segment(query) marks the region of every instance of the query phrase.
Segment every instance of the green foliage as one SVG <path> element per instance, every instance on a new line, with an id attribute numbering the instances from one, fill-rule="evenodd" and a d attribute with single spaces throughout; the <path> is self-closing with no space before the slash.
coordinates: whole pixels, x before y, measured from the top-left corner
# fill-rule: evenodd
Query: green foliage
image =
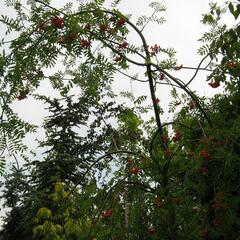
<path id="1" fill-rule="evenodd" d="M 2 233 L 5 240 L 16 239 L 70 239 L 134 239 L 198 239 L 226 239 L 233 240 L 238 239 L 240 226 L 238 219 L 240 198 L 239 147 L 240 110 L 239 79 L 240 68 L 239 59 L 239 26 L 229 27 L 218 23 L 227 9 L 238 20 L 239 12 L 239 4 L 232 2 L 219 7 L 217 3 L 210 5 L 210 12 L 204 15 L 202 22 L 211 26 L 210 31 L 204 34 L 200 40 L 204 44 L 199 50 L 200 55 L 209 55 L 209 69 L 201 68 L 208 71 L 209 86 L 215 88 L 224 82 L 225 94 L 218 94 L 211 98 L 201 97 L 191 90 L 185 82 L 171 75 L 171 70 L 180 70 L 185 67 L 176 67 L 175 50 L 156 45 L 149 47 L 142 31 L 151 22 L 161 23 L 165 20 L 154 15 L 167 9 L 156 1 L 149 5 L 154 11 L 151 17 L 141 16 L 135 24 L 115 7 L 121 2 L 113 0 L 112 9 L 105 10 L 103 0 L 97 0 L 79 4 L 76 12 L 71 1 L 61 9 L 54 9 L 48 1 L 28 2 L 30 9 L 28 13 L 20 2 L 7 0 L 6 4 L 16 10 L 16 20 L 6 16 L 1 18 L 1 23 L 8 27 L 7 34 L 16 34 L 16 39 L 12 40 L 5 50 L 5 40 L 1 43 L 0 72 L 1 113 L 0 124 L 0 172 L 3 173 L 7 155 L 11 155 L 18 163 L 18 157 L 24 157 L 28 149 L 22 142 L 26 135 L 34 131 L 35 127 L 23 121 L 11 108 L 11 104 L 17 99 L 22 102 L 30 94 L 47 106 L 48 115 L 44 120 L 45 139 L 39 142 L 39 149 L 44 153 L 32 156 L 21 167 L 17 162 L 4 176 L 4 188 L 2 194 L 5 206 L 10 208 L 5 219 Z M 111 88 L 115 73 L 134 66 L 142 67 L 145 80 L 138 79 L 138 75 L 128 76 L 131 82 L 138 81 L 148 83 L 150 95 L 135 96 L 134 92 L 125 91 L 117 95 Z M 167 110 L 175 115 L 169 123 L 162 123 L 161 119 L 164 109 L 157 96 L 160 83 L 173 87 L 170 93 L 172 99 Z M 61 98 L 52 98 L 46 95 L 37 95 L 40 84 L 48 82 Z M 128 32 L 135 30 L 142 42 L 141 47 L 128 42 Z M 61 70 L 53 69 L 62 61 Z M 162 52 L 167 58 L 157 59 Z M 180 96 L 177 87 L 184 91 Z M 143 113 L 150 116 L 146 121 Z M 192 81 L 200 68 L 199 64 Z M 118 97 L 124 104 L 118 104 Z"/>

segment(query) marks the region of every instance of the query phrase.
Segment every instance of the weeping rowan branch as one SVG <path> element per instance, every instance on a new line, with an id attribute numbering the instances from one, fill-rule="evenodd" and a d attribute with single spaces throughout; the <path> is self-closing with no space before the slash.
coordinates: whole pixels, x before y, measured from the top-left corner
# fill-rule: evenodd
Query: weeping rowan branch
<path id="1" fill-rule="evenodd" d="M 210 127 L 212 127 L 212 123 L 211 120 L 202 106 L 199 101 L 197 97 L 188 87 L 183 84 L 181 80 L 174 77 L 170 74 L 164 70 L 162 69 L 157 65 L 153 63 L 151 63 L 156 69 L 165 74 L 165 75 L 179 86 L 180 86 L 182 90 L 183 90 L 195 101 L 196 105 L 201 112 L 202 112 L 204 116 L 207 120 L 208 123 Z"/>
<path id="2" fill-rule="evenodd" d="M 200 69 L 201 65 L 205 59 L 210 55 L 208 53 L 200 62 L 194 74 L 190 80 L 185 84 L 185 88 L 186 87 L 193 81 L 197 74 Z"/>
<path id="3" fill-rule="evenodd" d="M 69 16 L 66 14 L 62 11 L 54 7 L 53 7 L 45 2 L 44 2 L 40 0 L 35 0 L 35 2 L 38 2 L 40 4 L 44 5 L 44 6 L 53 10 L 65 16 Z"/>

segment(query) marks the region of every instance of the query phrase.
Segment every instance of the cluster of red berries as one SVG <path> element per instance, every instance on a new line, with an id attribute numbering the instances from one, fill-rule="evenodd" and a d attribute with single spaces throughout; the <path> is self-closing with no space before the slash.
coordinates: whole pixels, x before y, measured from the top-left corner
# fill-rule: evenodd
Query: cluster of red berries
<path id="1" fill-rule="evenodd" d="M 161 47 L 156 44 L 155 45 L 150 47 L 150 51 L 151 49 L 150 53 L 152 56 L 156 56 L 159 52 L 161 48 Z"/>
<path id="2" fill-rule="evenodd" d="M 108 25 L 106 24 L 100 24 L 99 27 L 100 32 L 104 33 L 108 28 Z"/>
<path id="3" fill-rule="evenodd" d="M 102 217 L 106 219 L 111 217 L 113 213 L 114 212 L 110 209 L 103 211 L 102 216 Z"/>
<path id="4" fill-rule="evenodd" d="M 51 18 L 51 22 L 54 27 L 58 29 L 62 29 L 64 26 L 64 19 L 57 16 Z"/>
<path id="5" fill-rule="evenodd" d="M 155 234 L 157 230 L 156 229 L 156 228 L 152 226 L 148 228 L 148 233 L 151 234 Z"/>
<path id="6" fill-rule="evenodd" d="M 137 175 L 140 171 L 140 168 L 136 166 L 134 167 L 129 168 L 128 172 L 129 170 L 129 173 Z"/>
<path id="7" fill-rule="evenodd" d="M 81 39 L 80 41 L 80 45 L 84 48 L 89 48 L 91 45 L 91 41 L 86 39 Z"/>
<path id="8" fill-rule="evenodd" d="M 123 41 L 120 45 L 119 43 L 119 48 L 123 48 L 121 49 L 126 48 L 127 48 L 128 44 L 125 40 L 124 43 Z"/>
<path id="9" fill-rule="evenodd" d="M 174 143 L 175 141 L 175 143 L 181 140 L 182 139 L 182 135 L 180 131 L 178 129 L 172 139 Z"/>
<path id="10" fill-rule="evenodd" d="M 140 170 L 141 169 L 137 166 L 132 166 L 134 164 L 134 160 L 130 158 L 128 159 L 127 160 L 127 164 L 130 164 L 128 165 L 133 167 L 130 167 L 128 170 L 128 172 L 131 174 L 135 174 L 135 175 L 139 174 Z"/>
<path id="11" fill-rule="evenodd" d="M 199 156 L 207 162 L 213 159 L 212 158 L 212 157 L 210 153 L 209 153 L 204 149 L 203 149 L 199 152 Z"/>
<path id="12" fill-rule="evenodd" d="M 227 65 L 226 63 L 227 68 L 232 69 L 236 68 L 237 64 L 237 63 L 233 61 L 229 61 L 228 63 L 227 61 Z"/>
<path id="13" fill-rule="evenodd" d="M 126 17 L 122 17 L 116 21 L 116 26 L 117 28 L 121 27 L 127 22 L 127 18 Z"/>

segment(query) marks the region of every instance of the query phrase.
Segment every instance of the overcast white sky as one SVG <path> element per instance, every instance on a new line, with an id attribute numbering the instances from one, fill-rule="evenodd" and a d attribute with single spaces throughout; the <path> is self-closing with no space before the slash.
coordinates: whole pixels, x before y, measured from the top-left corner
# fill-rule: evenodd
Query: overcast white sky
<path id="1" fill-rule="evenodd" d="M 196 67 L 201 59 L 201 57 L 197 54 L 197 50 L 200 45 L 198 40 L 207 28 L 200 23 L 202 13 L 208 12 L 208 8 L 209 0 L 166 0 L 161 2 L 167 7 L 167 12 L 163 13 L 163 14 L 167 21 L 164 25 L 151 24 L 143 31 L 146 37 L 149 45 L 157 44 L 163 47 L 173 47 L 177 52 L 178 63 L 191 67 Z M 13 105 L 14 108 L 22 118 L 34 124 L 38 125 L 42 124 L 42 120 L 46 113 L 44 109 L 43 105 L 29 97 L 28 99 L 20 101 L 16 101 Z M 123 13 L 132 15 L 131 21 L 136 21 L 137 17 L 141 15 L 151 15 L 152 11 L 148 6 L 151 1 L 149 0 L 123 0 L 119 6 Z M 211 89 L 206 82 L 206 75 L 200 72 L 198 76 L 190 87 L 198 92 L 202 95 L 211 95 L 221 90 Z M 129 81 L 122 77 L 118 76 L 114 85 L 115 89 L 129 90 L 130 86 Z M 166 106 L 169 100 L 169 92 L 162 88 L 157 91 L 157 96 L 160 98 L 162 106 Z M 148 89 L 140 83 L 138 83 L 133 85 L 133 89 L 136 94 L 139 95 L 148 93 Z M 188 70 L 182 70 L 175 73 L 185 81 L 191 78 L 193 72 Z M 39 132 L 34 136 L 29 137 L 26 141 L 29 146 L 35 147 L 36 146 L 31 139 L 38 138 L 43 135 Z M 9 9 L 3 6 L 4 1 L 0 0 L 0 14 L 3 15 L 9 12 Z M 46 83 L 41 86 L 40 92 L 52 92 Z M 130 35 L 128 39 L 129 42 L 134 43 L 138 42 L 135 35 Z M 0 38 L 3 38 L 3 30 L 0 24 Z M 60 1 L 54 0 L 56 7 Z M 219 0 L 218 3 L 223 3 L 226 1 Z M 226 20 L 231 22 L 232 18 Z M 62 3 L 67 1 L 61 1 Z"/>

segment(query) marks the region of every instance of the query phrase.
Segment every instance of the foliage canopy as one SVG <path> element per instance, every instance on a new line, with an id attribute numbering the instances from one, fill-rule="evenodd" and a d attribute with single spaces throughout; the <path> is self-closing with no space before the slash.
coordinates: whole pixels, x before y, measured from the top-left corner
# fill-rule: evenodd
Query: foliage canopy
<path id="1" fill-rule="evenodd" d="M 239 239 L 240 227 L 240 154 L 239 150 L 240 128 L 240 37 L 240 27 L 238 22 L 240 11 L 240 4 L 233 1 L 220 6 L 216 3 L 210 4 L 210 12 L 203 16 L 202 22 L 211 28 L 202 37 L 199 53 L 204 58 L 194 70 L 194 74 L 190 81 L 186 82 L 174 76 L 174 71 L 182 71 L 189 68 L 183 65 L 177 66 L 174 48 L 156 45 L 149 46 L 144 35 L 144 29 L 154 22 L 162 25 L 166 19 L 161 15 L 167 8 L 158 2 L 152 2 L 149 6 L 153 12 L 151 16 L 140 16 L 136 22 L 118 10 L 119 0 L 112 1 L 111 7 L 106 9 L 104 0 L 94 0 L 82 3 L 69 2 L 59 9 L 52 6 L 50 0 L 21 1 L 7 0 L 5 4 L 15 10 L 16 17 L 1 16 L 0 22 L 6 27 L 5 38 L 1 40 L 0 64 L 0 104 L 1 108 L 0 135 L 0 171 L 4 174 L 6 158 L 10 155 L 17 161 L 4 175 L 2 198 L 9 210 L 5 218 L 2 233 L 4 239 L 84 240 L 119 239 L 165 239 L 178 240 L 207 239 L 211 240 L 224 239 L 234 240 Z M 29 156 L 23 140 L 27 134 L 36 131 L 36 126 L 24 121 L 12 110 L 11 105 L 15 100 L 24 101 L 29 95 L 45 104 L 49 112 L 43 123 L 46 139 L 39 142 L 39 147 L 46 151 L 40 156 Z M 145 82 L 149 92 L 142 96 L 136 96 L 132 91 L 120 93 L 124 101 L 120 104 L 112 87 L 116 73 L 122 74 L 132 81 Z M 223 87 L 225 92 L 210 98 L 199 96 L 188 87 L 200 71 L 208 71 L 207 80 L 211 88 Z M 167 110 L 175 114 L 171 122 L 163 123 L 161 118 L 166 109 L 162 109 L 157 90 L 167 84 L 171 89 L 172 100 Z M 38 94 L 39 87 L 43 81 L 48 81 L 59 96 L 55 98 Z M 237 23 L 231 28 L 220 22 L 226 11 L 231 14 Z M 135 66 L 141 67 L 144 73 L 142 79 L 137 75 L 130 76 L 127 70 Z M 127 37 L 133 30 L 141 41 L 141 45 L 130 44 Z M 4 40 L 9 36 L 16 36 L 12 41 Z M 24 157 L 24 164 L 20 167 L 18 161 Z M 206 67 L 201 67 L 205 60 L 210 61 Z M 152 117 L 146 120 L 144 113 Z M 146 103 L 150 95 L 151 104 Z M 126 102 L 132 102 L 132 107 Z"/>

